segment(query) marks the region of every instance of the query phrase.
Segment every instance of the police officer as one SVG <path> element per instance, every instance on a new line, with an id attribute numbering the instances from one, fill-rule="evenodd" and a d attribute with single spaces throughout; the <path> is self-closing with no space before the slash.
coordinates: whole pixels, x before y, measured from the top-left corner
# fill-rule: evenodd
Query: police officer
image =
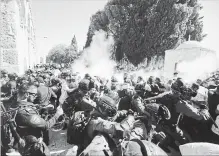
<path id="1" fill-rule="evenodd" d="M 189 141 L 188 139 L 178 125 L 180 120 L 179 120 L 182 115 L 187 116 L 194 119 L 198 121 L 207 121 L 209 118 L 209 114 L 207 110 L 206 109 L 202 109 L 202 110 L 195 108 L 191 103 L 190 105 L 190 100 L 192 95 L 191 92 L 188 92 L 188 88 L 186 88 L 182 80 L 183 79 L 177 79 L 172 85 L 171 87 L 172 91 L 162 95 L 162 96 L 156 99 L 156 102 L 165 106 L 169 109 L 171 115 L 170 119 L 164 119 L 160 120 L 158 127 L 162 129 L 162 130 L 167 136 L 159 146 L 166 150 L 168 152 L 169 152 L 167 148 L 166 147 L 171 144 L 177 151 L 178 149 L 179 148 L 175 146 L 175 143 L 171 142 L 177 140 L 179 144 L 184 144 L 188 142 Z"/>
<path id="2" fill-rule="evenodd" d="M 96 101 L 97 105 L 96 109 L 90 113 L 91 119 L 87 126 L 86 135 L 87 135 L 86 142 L 83 144 L 79 146 L 79 150 L 78 153 L 79 153 L 85 148 L 95 147 L 96 149 L 100 148 L 97 143 L 99 139 L 94 139 L 97 134 L 100 133 L 106 134 L 111 138 L 115 139 L 115 141 L 118 141 L 120 137 L 121 139 L 123 136 L 124 131 L 129 130 L 133 128 L 134 119 L 135 118 L 130 116 L 126 121 L 127 122 L 119 123 L 112 121 L 109 120 L 115 117 L 115 116 L 120 117 L 124 115 L 126 115 L 125 114 L 121 112 L 117 112 L 116 103 L 113 99 L 108 96 L 103 95 Z M 93 140 L 91 144 L 92 145 L 87 146 L 91 140 Z M 86 148 L 84 152 L 90 151 L 91 150 Z M 101 137 L 100 137 L 100 138 L 104 139 Z"/>
<path id="3" fill-rule="evenodd" d="M 217 116 L 217 112 L 216 112 L 218 104 L 219 104 L 219 85 L 214 89 L 210 89 L 208 93 L 208 99 L 209 111 L 213 119 L 215 120 Z"/>
<path id="4" fill-rule="evenodd" d="M 39 115 L 39 112 L 36 106 L 31 102 L 33 101 L 36 94 L 36 88 L 35 90 L 33 86 L 30 87 L 28 84 L 23 84 L 19 87 L 18 92 L 18 101 L 17 103 L 19 107 L 19 109 L 16 117 L 15 120 L 17 124 L 17 130 L 21 137 L 27 136 L 28 135 L 32 135 L 36 137 L 37 138 L 43 137 L 42 134 L 43 131 L 47 130 L 53 126 L 61 115 L 63 114 L 63 112 L 62 108 L 57 108 L 57 110 L 55 114 L 50 120 L 46 121 Z"/>
<path id="5" fill-rule="evenodd" d="M 160 92 L 160 88 L 159 87 L 155 82 L 155 77 L 154 76 L 150 76 L 147 82 L 148 85 L 150 86 L 151 90 L 148 94 L 148 95 L 146 96 L 151 97 L 158 95 Z"/>

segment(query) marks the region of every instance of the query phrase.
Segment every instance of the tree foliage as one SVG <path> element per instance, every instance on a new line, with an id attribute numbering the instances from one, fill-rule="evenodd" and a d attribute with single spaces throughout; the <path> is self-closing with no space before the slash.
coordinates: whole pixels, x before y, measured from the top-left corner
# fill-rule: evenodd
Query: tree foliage
<path id="1" fill-rule="evenodd" d="M 65 63 L 63 64 L 69 65 L 75 61 L 73 60 L 75 60 L 79 57 L 80 53 L 78 51 L 77 44 L 75 36 L 74 36 L 72 40 L 71 45 L 67 46 L 62 44 L 56 46 L 51 49 L 47 57 L 47 62 L 51 62 L 60 64 Z"/>
<path id="2" fill-rule="evenodd" d="M 174 48 L 189 38 L 193 40 L 201 41 L 204 36 L 202 33 L 203 28 L 202 17 L 199 17 L 199 10 L 202 8 L 196 0 L 112 0 L 108 2 L 103 11 L 99 11 L 94 15 L 92 16 L 90 25 L 87 36 L 87 41 L 85 47 L 89 46 L 95 31 L 101 30 L 101 29 L 114 36 L 115 44 L 115 56 L 118 61 L 122 60 L 126 55 L 130 62 L 136 65 L 147 58 L 149 62 L 153 56 L 163 57 L 165 50 Z"/>

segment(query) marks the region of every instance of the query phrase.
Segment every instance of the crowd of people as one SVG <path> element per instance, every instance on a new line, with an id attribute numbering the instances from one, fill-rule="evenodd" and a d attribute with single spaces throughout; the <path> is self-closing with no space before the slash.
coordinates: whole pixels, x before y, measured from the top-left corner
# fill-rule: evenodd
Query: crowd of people
<path id="1" fill-rule="evenodd" d="M 207 86 L 200 80 L 191 84 L 186 84 L 175 72 L 175 77 L 167 82 L 163 82 L 161 78 L 152 76 L 147 79 L 141 76 L 132 75 L 128 73 L 124 73 L 122 83 L 117 80 L 116 76 L 112 76 L 110 80 L 96 76 L 92 76 L 87 73 L 84 77 L 80 77 L 80 73 L 75 73 L 56 64 L 48 65 L 37 65 L 33 70 L 29 69 L 22 77 L 14 73 L 9 73 L 5 70 L 1 70 L 1 154 L 5 155 L 16 150 L 23 156 L 47 156 L 51 154 L 47 146 L 50 144 L 49 135 L 49 129 L 60 129 L 67 130 L 67 142 L 78 146 L 77 155 L 83 156 L 88 155 L 121 155 L 128 156 L 141 155 L 145 156 L 150 152 L 154 155 L 166 155 L 173 149 L 179 152 L 180 145 L 192 142 L 207 142 L 219 144 L 219 85 L 215 85 Z"/>

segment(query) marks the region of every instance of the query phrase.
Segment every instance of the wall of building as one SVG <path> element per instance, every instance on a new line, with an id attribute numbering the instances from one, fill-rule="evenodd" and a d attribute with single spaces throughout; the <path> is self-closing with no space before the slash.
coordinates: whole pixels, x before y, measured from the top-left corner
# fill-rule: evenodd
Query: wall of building
<path id="1" fill-rule="evenodd" d="M 32 68 L 37 64 L 37 57 L 35 39 L 34 26 L 32 18 L 30 3 L 28 0 L 1 0 L 0 7 L 0 56 L 1 62 L 0 60 L 1 69 L 6 69 L 11 72 L 15 72 L 19 74 L 23 74 L 27 69 Z"/>

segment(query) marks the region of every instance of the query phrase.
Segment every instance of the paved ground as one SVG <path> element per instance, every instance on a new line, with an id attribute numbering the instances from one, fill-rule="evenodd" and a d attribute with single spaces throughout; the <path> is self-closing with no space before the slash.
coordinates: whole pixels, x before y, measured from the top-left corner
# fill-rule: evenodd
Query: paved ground
<path id="1" fill-rule="evenodd" d="M 67 138 L 66 133 L 67 133 L 65 129 L 65 131 L 53 132 L 51 130 L 50 135 L 50 143 L 49 148 L 51 152 L 51 156 L 61 156 L 66 155 L 73 156 L 77 154 L 73 151 L 76 150 L 74 146 L 69 144 L 66 142 Z"/>

